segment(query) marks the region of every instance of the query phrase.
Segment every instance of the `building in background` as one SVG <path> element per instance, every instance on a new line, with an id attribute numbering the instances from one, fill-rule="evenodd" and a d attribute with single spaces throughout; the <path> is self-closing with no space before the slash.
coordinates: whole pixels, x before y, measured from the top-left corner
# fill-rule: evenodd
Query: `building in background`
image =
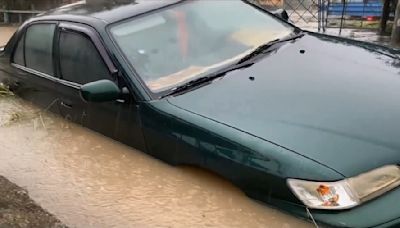
<path id="1" fill-rule="evenodd" d="M 60 6 L 60 5 L 72 3 L 79 0 L 0 0 L 0 23 L 20 23 L 25 20 L 37 13 L 37 12 L 44 11 Z"/>
<path id="2" fill-rule="evenodd" d="M 76 0 L 0 0 L 0 8 L 4 9 L 15 10 L 47 10 L 58 6 L 64 4 L 73 3 L 71 2 L 76 2 Z"/>

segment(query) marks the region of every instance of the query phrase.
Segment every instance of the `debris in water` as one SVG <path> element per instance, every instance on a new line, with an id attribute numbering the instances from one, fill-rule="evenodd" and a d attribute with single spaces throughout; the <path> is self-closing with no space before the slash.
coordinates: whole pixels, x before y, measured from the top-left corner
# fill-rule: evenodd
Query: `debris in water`
<path id="1" fill-rule="evenodd" d="M 4 84 L 0 83 L 0 97 L 6 96 L 10 96 L 14 95 Z"/>

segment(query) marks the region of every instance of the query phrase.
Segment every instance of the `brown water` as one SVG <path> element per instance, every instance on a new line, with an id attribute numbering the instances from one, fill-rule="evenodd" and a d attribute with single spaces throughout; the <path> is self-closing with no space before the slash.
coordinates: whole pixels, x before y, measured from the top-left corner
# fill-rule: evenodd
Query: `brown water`
<path id="1" fill-rule="evenodd" d="M 16 27 L 0 27 L 0 46 L 1 46 L 5 45 L 11 36 L 12 36 L 16 29 Z"/>
<path id="2" fill-rule="evenodd" d="M 226 181 L 206 172 L 194 168 L 182 167 L 176 168 L 95 133 L 40 111 L 19 99 L 9 97 L 0 99 L 0 174 L 28 190 L 31 197 L 42 206 L 71 227 L 311 227 L 307 223 L 260 204 L 248 198 L 239 190 Z"/>

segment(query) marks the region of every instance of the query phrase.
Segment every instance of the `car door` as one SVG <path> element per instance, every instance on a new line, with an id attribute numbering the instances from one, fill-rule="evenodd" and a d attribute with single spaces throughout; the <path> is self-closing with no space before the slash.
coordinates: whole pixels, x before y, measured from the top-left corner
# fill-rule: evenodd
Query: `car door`
<path id="1" fill-rule="evenodd" d="M 138 107 L 133 96 L 130 92 L 126 83 L 123 72 L 117 70 L 101 41 L 97 33 L 91 28 L 84 25 L 63 22 L 59 25 L 57 53 L 59 57 L 58 66 L 60 76 L 65 83 L 61 85 L 60 92 L 62 96 L 59 104 L 61 112 L 65 115 L 69 113 L 73 117 L 73 121 L 78 122 L 89 128 L 102 134 L 118 140 L 140 149 L 144 149 L 144 142 L 142 134 L 138 112 Z M 112 81 L 116 83 L 125 94 L 115 101 L 102 103 L 87 103 L 82 100 L 80 96 L 79 90 L 82 85 L 104 79 Z"/>
<path id="2" fill-rule="evenodd" d="M 12 75 L 10 84 L 13 91 L 22 97 L 45 109 L 58 113 L 57 103 L 59 96 L 58 97 L 57 84 L 58 76 L 55 70 L 53 56 L 54 36 L 56 28 L 56 23 L 48 22 L 44 23 L 35 23 L 28 26 L 22 31 L 11 57 Z"/>

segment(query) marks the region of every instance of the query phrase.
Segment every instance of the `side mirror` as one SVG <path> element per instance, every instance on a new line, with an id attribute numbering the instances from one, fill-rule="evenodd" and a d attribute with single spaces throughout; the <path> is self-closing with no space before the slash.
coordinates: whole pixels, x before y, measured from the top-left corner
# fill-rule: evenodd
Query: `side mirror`
<path id="1" fill-rule="evenodd" d="M 273 14 L 278 17 L 279 17 L 284 20 L 287 21 L 289 21 L 289 16 L 286 10 L 282 9 L 277 9 L 279 10 L 271 11 L 272 15 Z"/>
<path id="2" fill-rule="evenodd" d="M 118 99 L 120 97 L 121 91 L 115 83 L 109 80 L 100 80 L 94 82 L 88 83 L 84 85 L 80 88 L 80 92 L 82 99 L 88 102 L 97 102 L 97 103 L 114 101 Z"/>

